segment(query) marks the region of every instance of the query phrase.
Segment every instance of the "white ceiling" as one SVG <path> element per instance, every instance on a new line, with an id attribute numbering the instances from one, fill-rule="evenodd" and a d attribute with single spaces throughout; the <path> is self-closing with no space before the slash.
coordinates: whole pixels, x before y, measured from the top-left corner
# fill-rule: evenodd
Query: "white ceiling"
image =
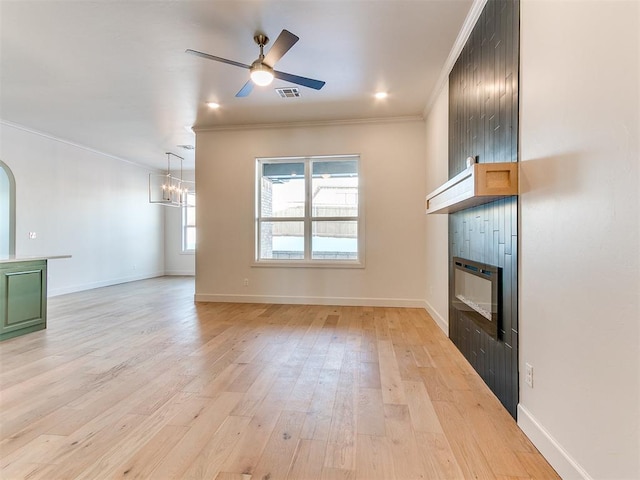
<path id="1" fill-rule="evenodd" d="M 0 119 L 137 163 L 164 168 L 167 150 L 186 157 L 185 169 L 193 166 L 193 154 L 176 146 L 195 143 L 195 135 L 185 127 L 205 128 L 257 124 L 326 121 L 421 115 L 472 4 L 472 0 L 339 0 L 168 1 L 142 0 L 114 1 L 0 0 Z M 277 70 L 327 81 L 322 91 L 300 87 L 301 99 L 281 99 L 273 88 L 294 85 L 278 80 L 268 87 L 256 87 L 248 98 L 234 97 L 249 77 L 247 70 L 183 53 L 188 48 L 249 64 L 259 56 L 253 37 L 257 31 L 266 33 L 273 42 L 284 27 L 301 39 L 276 65 Z M 372 98 L 377 90 L 387 90 L 390 96 L 382 102 Z M 205 106 L 208 101 L 218 102 L 222 107 L 214 111 Z"/>

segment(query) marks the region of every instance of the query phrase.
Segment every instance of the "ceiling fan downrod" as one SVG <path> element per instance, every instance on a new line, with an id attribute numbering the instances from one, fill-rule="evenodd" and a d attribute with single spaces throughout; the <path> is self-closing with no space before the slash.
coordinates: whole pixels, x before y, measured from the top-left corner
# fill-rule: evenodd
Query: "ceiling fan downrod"
<path id="1" fill-rule="evenodd" d="M 264 46 L 268 43 L 269 39 L 265 34 L 257 34 L 254 36 L 254 40 L 259 46 L 260 51 L 259 54 L 259 58 L 253 62 L 250 68 L 250 77 L 255 84 L 261 86 L 265 86 L 271 83 L 274 77 L 274 72 L 272 67 L 264 62 L 264 58 L 265 58 L 263 50 Z"/>

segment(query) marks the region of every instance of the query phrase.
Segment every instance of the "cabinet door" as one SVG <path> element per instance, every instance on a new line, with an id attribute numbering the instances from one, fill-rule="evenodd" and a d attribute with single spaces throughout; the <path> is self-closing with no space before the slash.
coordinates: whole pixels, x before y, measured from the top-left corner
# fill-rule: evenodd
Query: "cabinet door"
<path id="1" fill-rule="evenodd" d="M 0 268 L 0 339 L 8 338 L 19 334 L 22 330 L 33 331 L 45 327 L 46 321 L 46 263 L 37 261 L 14 264 Z"/>

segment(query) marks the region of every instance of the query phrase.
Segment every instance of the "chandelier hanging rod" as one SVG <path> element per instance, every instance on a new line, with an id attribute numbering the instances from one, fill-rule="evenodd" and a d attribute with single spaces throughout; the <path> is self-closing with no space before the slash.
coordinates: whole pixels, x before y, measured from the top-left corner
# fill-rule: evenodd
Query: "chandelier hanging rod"
<path id="1" fill-rule="evenodd" d="M 180 159 L 180 179 L 182 182 L 183 172 L 183 164 L 184 158 L 175 154 L 171 152 L 164 152 L 167 156 L 167 175 L 171 175 L 171 169 L 170 156 L 173 156 L 179 159 Z"/>

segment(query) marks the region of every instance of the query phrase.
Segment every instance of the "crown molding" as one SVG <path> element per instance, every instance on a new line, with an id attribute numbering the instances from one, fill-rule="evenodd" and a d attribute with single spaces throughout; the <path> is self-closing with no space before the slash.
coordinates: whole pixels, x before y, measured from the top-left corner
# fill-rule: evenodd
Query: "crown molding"
<path id="1" fill-rule="evenodd" d="M 62 143 L 77 148 L 99 155 L 123 162 L 143 169 L 149 171 L 162 171 L 159 169 L 134 161 L 113 155 L 93 148 L 64 139 L 55 136 L 50 134 L 27 127 L 23 125 L 12 122 L 6 120 L 0 119 L 0 125 L 2 125 L 19 130 L 57 142 Z"/>
<path id="2" fill-rule="evenodd" d="M 244 124 L 228 125 L 205 127 L 193 127 L 193 131 L 197 133 L 224 131 L 253 130 L 287 128 L 329 126 L 336 126 L 370 124 L 402 123 L 409 122 L 423 122 L 425 118 L 421 115 L 412 115 L 414 116 L 390 117 L 381 117 L 358 119 L 330 120 L 294 122 L 289 122 L 262 124 Z"/>

